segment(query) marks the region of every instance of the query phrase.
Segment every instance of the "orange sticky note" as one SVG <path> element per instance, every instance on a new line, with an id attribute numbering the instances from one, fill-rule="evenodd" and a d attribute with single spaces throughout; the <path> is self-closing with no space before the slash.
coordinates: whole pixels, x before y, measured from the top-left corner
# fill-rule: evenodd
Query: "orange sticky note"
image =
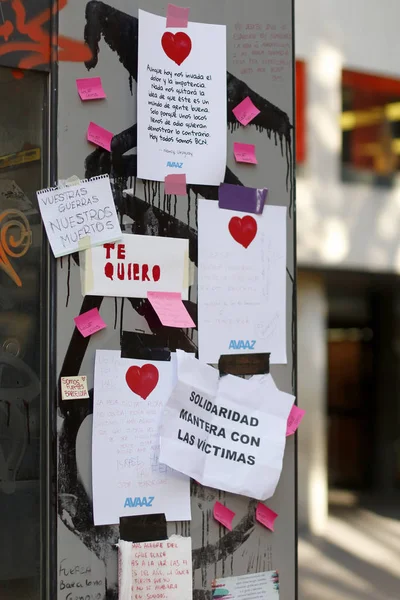
<path id="1" fill-rule="evenodd" d="M 73 376 L 69 377 L 61 377 L 61 390 L 62 400 L 85 399 L 89 398 L 89 395 L 87 385 L 87 376 Z"/>
<path id="2" fill-rule="evenodd" d="M 223 525 L 229 530 L 232 531 L 232 522 L 235 515 L 235 512 L 234 512 L 222 504 L 217 500 L 214 505 L 213 511 L 213 515 L 215 519 Z"/>
<path id="3" fill-rule="evenodd" d="M 244 100 L 235 107 L 232 112 L 240 123 L 245 126 L 249 124 L 261 111 L 256 107 L 248 96 Z"/>
<path id="4" fill-rule="evenodd" d="M 237 162 L 254 164 L 258 164 L 256 157 L 256 149 L 254 144 L 249 144 L 234 142 L 234 155 Z"/>
<path id="5" fill-rule="evenodd" d="M 289 436 L 295 433 L 299 426 L 304 416 L 306 411 L 302 409 L 295 405 L 294 404 L 289 415 L 287 423 L 287 427 L 286 436 Z"/>
<path id="6" fill-rule="evenodd" d="M 74 321 L 76 326 L 84 338 L 92 334 L 105 328 L 106 324 L 101 317 L 99 312 L 97 308 L 94 308 L 74 318 Z"/>
<path id="7" fill-rule="evenodd" d="M 195 327 L 195 324 L 189 314 L 182 301 L 181 293 L 177 292 L 148 292 L 147 297 L 157 314 L 160 320 L 163 325 L 172 327 L 189 328 Z"/>
<path id="8" fill-rule="evenodd" d="M 274 532 L 274 521 L 279 515 L 259 501 L 256 508 L 256 520 L 264 526 Z"/>
<path id="9" fill-rule="evenodd" d="M 103 99 L 107 97 L 102 86 L 102 82 L 100 77 L 94 77 L 92 78 L 84 78 L 76 80 L 77 87 L 80 98 L 84 101 L 90 100 Z"/>
<path id="10" fill-rule="evenodd" d="M 92 122 L 90 122 L 87 133 L 87 137 L 88 141 L 101 147 L 111 152 L 111 142 L 114 134 L 107 130 Z"/>
<path id="11" fill-rule="evenodd" d="M 171 174 L 165 176 L 164 184 L 164 188 L 165 194 L 167 194 L 183 196 L 187 195 L 186 180 L 186 174 Z"/>

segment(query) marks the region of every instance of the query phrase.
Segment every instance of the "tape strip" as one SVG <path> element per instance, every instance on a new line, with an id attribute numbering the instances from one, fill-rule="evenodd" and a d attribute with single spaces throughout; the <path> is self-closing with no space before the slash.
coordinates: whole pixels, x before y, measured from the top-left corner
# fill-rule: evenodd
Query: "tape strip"
<path id="1" fill-rule="evenodd" d="M 167 9 L 167 13 L 166 28 L 188 28 L 188 23 L 189 13 L 190 9 L 177 6 L 172 4 L 168 4 Z"/>
<path id="2" fill-rule="evenodd" d="M 90 244 L 90 236 L 86 236 L 80 240 L 78 245 L 80 254 L 80 265 L 81 285 L 82 295 L 85 296 L 89 294 L 93 288 L 94 282 L 94 277 L 92 265 L 92 250 Z"/>
<path id="3" fill-rule="evenodd" d="M 267 374 L 270 370 L 269 359 L 270 361 L 270 353 L 260 353 L 256 354 L 243 354 L 221 355 L 218 364 L 219 371 L 221 376 L 228 374 L 237 375 L 246 375 Z"/>
<path id="4" fill-rule="evenodd" d="M 262 214 L 265 202 L 266 202 L 268 194 L 268 188 L 253 188 L 223 183 L 220 186 L 218 192 L 219 204 L 219 208 L 257 214 Z"/>
<path id="5" fill-rule="evenodd" d="M 173 195 L 182 196 L 187 196 L 186 179 L 186 174 L 171 174 L 165 176 L 164 185 L 164 193 Z"/>

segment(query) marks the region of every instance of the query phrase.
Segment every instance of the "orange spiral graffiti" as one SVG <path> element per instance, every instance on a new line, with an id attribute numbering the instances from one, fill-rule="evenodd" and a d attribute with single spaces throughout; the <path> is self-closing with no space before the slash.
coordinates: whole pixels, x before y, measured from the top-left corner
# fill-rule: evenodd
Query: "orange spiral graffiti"
<path id="1" fill-rule="evenodd" d="M 22 282 L 11 263 L 8 257 L 15 258 L 19 258 L 25 255 L 31 246 L 32 240 L 32 234 L 29 223 L 26 217 L 22 212 L 15 209 L 9 209 L 0 214 L 0 266 L 15 283 L 18 287 L 22 287 Z"/>

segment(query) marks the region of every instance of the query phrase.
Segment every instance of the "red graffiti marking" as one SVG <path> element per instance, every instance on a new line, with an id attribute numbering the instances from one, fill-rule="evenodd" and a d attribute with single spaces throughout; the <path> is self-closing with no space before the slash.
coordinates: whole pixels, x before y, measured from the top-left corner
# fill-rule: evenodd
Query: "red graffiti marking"
<path id="1" fill-rule="evenodd" d="M 26 21 L 26 11 L 24 5 L 24 0 L 11 0 L 11 7 L 15 16 L 15 23 L 8 20 L 0 26 L 0 38 L 4 39 L 6 43 L 0 43 L 0 57 L 17 52 L 27 52 L 26 56 L 19 61 L 18 68 L 23 69 L 31 69 L 43 65 L 48 65 L 51 60 L 56 61 L 83 62 L 90 60 L 92 53 L 88 46 L 83 42 L 63 36 L 50 35 L 43 27 L 55 15 L 67 5 L 68 0 L 56 0 L 51 8 L 47 9 L 30 20 Z M 27 37 L 27 41 L 8 41 L 14 30 Z"/>

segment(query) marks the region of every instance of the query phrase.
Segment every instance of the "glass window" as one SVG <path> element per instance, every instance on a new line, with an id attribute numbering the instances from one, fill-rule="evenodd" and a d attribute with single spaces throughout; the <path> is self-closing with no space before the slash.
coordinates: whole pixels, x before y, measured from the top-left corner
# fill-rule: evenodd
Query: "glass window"
<path id="1" fill-rule="evenodd" d="M 45 96 L 47 91 L 47 74 L 30 71 L 24 73 L 0 66 L 0 540 L 0 600 L 35 600 L 40 597 L 40 541 L 41 537 L 40 506 L 41 468 L 40 452 L 41 444 L 41 411 L 46 409 L 41 399 L 40 374 L 42 356 L 40 352 L 41 316 L 41 260 L 42 242 L 41 223 L 35 192 L 43 186 L 43 157 L 46 153 L 43 136 Z"/>
<path id="2" fill-rule="evenodd" d="M 342 111 L 341 119 L 342 137 L 342 176 L 345 181 L 351 181 L 361 182 L 384 186 L 391 186 L 400 167 L 399 157 L 400 151 L 400 79 L 387 78 L 371 74 L 347 70 L 342 71 Z"/>

